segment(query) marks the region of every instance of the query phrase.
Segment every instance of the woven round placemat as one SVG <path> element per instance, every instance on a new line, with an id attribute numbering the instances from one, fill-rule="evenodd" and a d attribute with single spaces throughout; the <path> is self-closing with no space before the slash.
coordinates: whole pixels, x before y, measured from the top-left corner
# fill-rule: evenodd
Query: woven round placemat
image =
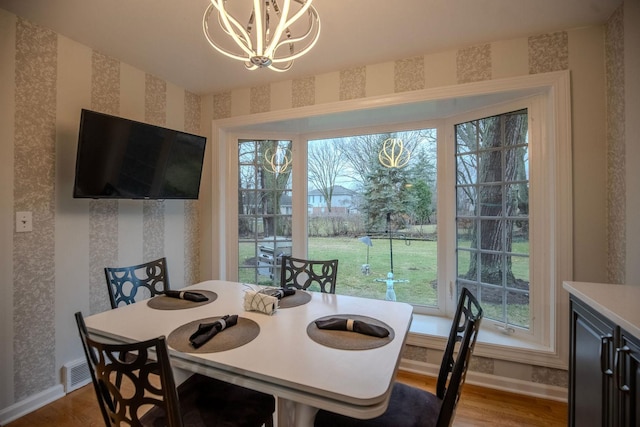
<path id="1" fill-rule="evenodd" d="M 282 309 L 286 308 L 290 308 L 306 304 L 310 301 L 312 297 L 311 294 L 302 290 L 296 290 L 295 294 L 285 297 L 279 300 L 278 308 Z"/>
<path id="2" fill-rule="evenodd" d="M 395 335 L 394 331 L 390 326 L 383 322 L 373 318 L 365 316 L 349 314 L 337 314 L 322 317 L 315 320 L 324 320 L 332 318 L 339 318 L 359 320 L 372 324 L 384 327 L 390 331 L 388 337 L 380 338 L 366 335 L 350 331 L 329 330 L 319 329 L 313 320 L 307 327 L 307 335 L 314 341 L 322 345 L 333 348 L 345 350 L 366 350 L 381 347 L 387 344 L 393 340 Z"/>
<path id="3" fill-rule="evenodd" d="M 217 299 L 217 295 L 215 292 L 203 290 L 191 290 L 189 291 L 200 293 L 207 297 L 208 301 L 197 302 L 159 295 L 148 300 L 147 304 L 150 308 L 162 310 L 177 310 L 197 307 L 211 303 Z"/>
<path id="4" fill-rule="evenodd" d="M 260 329 L 259 325 L 254 321 L 250 319 L 239 317 L 236 325 L 227 328 L 217 334 L 199 348 L 195 348 L 189 343 L 189 338 L 198 328 L 200 324 L 214 322 L 223 316 L 217 316 L 215 317 L 205 318 L 190 322 L 179 327 L 170 333 L 167 338 L 167 342 L 169 346 L 179 351 L 187 353 L 214 353 L 233 349 L 249 343 L 259 335 Z"/>

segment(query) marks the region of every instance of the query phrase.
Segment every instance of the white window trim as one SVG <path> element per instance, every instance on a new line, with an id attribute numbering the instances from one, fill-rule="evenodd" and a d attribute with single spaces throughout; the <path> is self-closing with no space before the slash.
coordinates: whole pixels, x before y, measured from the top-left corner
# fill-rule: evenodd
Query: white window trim
<path id="1" fill-rule="evenodd" d="M 568 358 L 568 298 L 561 285 L 563 280 L 572 280 L 573 263 L 572 232 L 572 196 L 570 80 L 568 71 L 557 72 L 495 80 L 367 98 L 223 119 L 212 122 L 212 148 L 213 164 L 216 171 L 212 190 L 213 208 L 212 240 L 219 245 L 212 252 L 220 258 L 211 261 L 219 266 L 220 278 L 233 280 L 237 266 L 237 250 L 230 245 L 233 233 L 238 228 L 232 225 L 238 218 L 231 213 L 238 205 L 231 200 L 237 192 L 233 171 L 234 156 L 228 145 L 237 143 L 237 138 L 251 134 L 266 138 L 275 133 L 281 138 L 304 140 L 332 133 L 345 134 L 355 130 L 351 127 L 346 131 L 345 120 L 336 120 L 336 128 L 325 132 L 322 127 L 334 117 L 352 114 L 363 121 L 355 124 L 359 130 L 372 128 L 373 123 L 381 124 L 379 117 L 371 123 L 365 123 L 367 116 L 375 116 L 375 111 L 410 106 L 421 108 L 422 103 L 431 103 L 421 113 L 423 117 L 434 109 L 433 105 L 445 111 L 460 104 L 481 106 L 483 102 L 515 99 L 533 95 L 543 95 L 541 103 L 546 115 L 540 126 L 540 132 L 548 141 L 541 154 L 550 162 L 549 170 L 555 177 L 555 193 L 548 195 L 551 205 L 546 219 L 551 241 L 543 259 L 536 258 L 536 263 L 543 263 L 548 275 L 549 291 L 548 303 L 543 302 L 544 312 L 541 323 L 536 322 L 536 328 L 545 328 L 549 331 L 544 341 L 536 344 L 517 341 L 514 337 L 508 337 L 509 346 L 502 337 L 483 328 L 475 353 L 481 356 L 566 369 Z M 441 335 L 421 330 L 419 321 L 415 321 L 408 340 L 409 344 L 441 347 Z M 404 124 L 419 120 L 414 116 L 407 119 Z M 445 307 L 451 306 L 451 299 L 443 302 Z M 451 259 L 444 261 L 449 272 Z M 448 164 L 446 160 L 438 165 L 439 169 Z M 298 224 L 294 226 L 294 232 L 305 224 Z M 543 175 L 542 179 L 546 184 L 549 177 Z"/>
<path id="2" fill-rule="evenodd" d="M 219 260 L 221 267 L 221 278 L 234 281 L 238 281 L 238 238 L 237 234 L 238 226 L 238 187 L 237 183 L 238 169 L 238 159 L 237 154 L 238 140 L 264 140 L 268 139 L 279 140 L 292 140 L 292 151 L 294 158 L 293 167 L 299 170 L 301 161 L 295 159 L 301 155 L 306 156 L 306 150 L 300 154 L 299 137 L 294 134 L 244 131 L 236 132 L 228 132 L 221 129 L 219 134 L 225 137 L 218 140 L 227 142 L 218 144 L 221 151 L 221 158 L 224 154 L 225 163 L 217 166 L 226 172 L 218 174 L 220 188 L 223 188 L 220 198 L 223 209 L 219 209 L 220 213 L 219 218 L 220 235 L 219 239 L 220 247 Z M 300 230 L 306 230 L 306 213 L 304 216 L 297 214 L 300 208 L 294 199 L 292 220 L 293 234 L 294 238 L 292 243 L 296 248 L 305 243 L 295 236 L 301 236 Z M 293 175 L 292 192 L 296 194 L 303 192 L 306 198 L 306 184 L 301 186 L 301 173 L 297 170 Z"/>
<path id="3" fill-rule="evenodd" d="M 551 305 L 553 298 L 549 296 L 548 265 L 545 261 L 545 250 L 549 245 L 550 230 L 546 215 L 546 207 L 553 209 L 553 200 L 554 186 L 546 183 L 550 188 L 545 187 L 545 178 L 553 175 L 554 160 L 546 157 L 552 156 L 554 149 L 546 149 L 545 138 L 541 135 L 542 113 L 541 105 L 543 94 L 497 105 L 448 118 L 446 128 L 444 156 L 450 164 L 455 157 L 455 125 L 527 108 L 529 141 L 528 151 L 529 155 L 529 200 L 530 248 L 529 259 L 530 269 L 530 294 L 531 320 L 529 329 L 514 328 L 512 334 L 517 340 L 528 341 L 548 348 L 550 332 L 542 326 L 540 320 L 549 314 L 543 310 Z M 456 279 L 456 234 L 455 167 L 450 167 L 437 182 L 442 184 L 437 193 L 445 196 L 443 209 L 439 211 L 438 224 L 445 223 L 444 240 L 441 254 L 446 258 L 446 283 L 448 287 L 446 294 L 447 314 L 453 313 L 456 305 L 454 288 Z M 483 330 L 497 328 L 504 324 L 484 317 L 483 322 Z M 535 209 L 544 205 L 545 209 Z"/>

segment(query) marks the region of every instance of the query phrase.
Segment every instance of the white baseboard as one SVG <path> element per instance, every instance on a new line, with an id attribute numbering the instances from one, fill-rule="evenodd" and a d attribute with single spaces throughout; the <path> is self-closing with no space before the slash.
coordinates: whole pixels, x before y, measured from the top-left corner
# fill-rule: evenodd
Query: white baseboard
<path id="1" fill-rule="evenodd" d="M 60 398 L 65 396 L 64 388 L 62 384 L 59 384 L 48 389 L 20 401 L 6 408 L 0 409 L 0 426 L 4 426 L 9 423 L 52 402 Z"/>
<path id="2" fill-rule="evenodd" d="M 566 388 L 504 377 L 471 371 L 467 371 L 466 378 L 466 383 L 493 389 L 562 402 L 568 402 L 568 391 Z M 401 359 L 400 369 L 406 371 L 434 377 L 438 375 L 439 366 L 422 362 L 406 359 Z"/>

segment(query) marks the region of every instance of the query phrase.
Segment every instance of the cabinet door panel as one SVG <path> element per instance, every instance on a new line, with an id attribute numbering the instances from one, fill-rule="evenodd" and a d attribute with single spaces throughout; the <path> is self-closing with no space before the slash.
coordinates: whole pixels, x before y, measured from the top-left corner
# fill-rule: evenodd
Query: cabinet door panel
<path id="1" fill-rule="evenodd" d="M 616 364 L 616 370 L 619 401 L 619 425 L 633 427 L 640 425 L 640 340 L 622 331 L 619 346 Z"/>
<path id="2" fill-rule="evenodd" d="M 616 334 L 616 328 L 614 324 L 601 316 L 592 312 L 578 300 L 571 299 L 571 330 L 570 387 L 569 404 L 570 412 L 569 417 L 571 426 L 593 426 L 597 425 L 608 426 L 615 425 L 614 390 L 614 382 L 613 367 L 615 350 L 614 341 Z"/>

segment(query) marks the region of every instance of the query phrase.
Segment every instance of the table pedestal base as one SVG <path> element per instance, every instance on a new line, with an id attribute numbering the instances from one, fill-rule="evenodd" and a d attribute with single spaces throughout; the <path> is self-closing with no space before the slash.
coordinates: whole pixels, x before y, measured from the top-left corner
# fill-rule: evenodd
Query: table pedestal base
<path id="1" fill-rule="evenodd" d="M 314 419 L 318 409 L 301 403 L 281 398 L 277 398 L 277 410 L 276 427 L 313 427 Z"/>

